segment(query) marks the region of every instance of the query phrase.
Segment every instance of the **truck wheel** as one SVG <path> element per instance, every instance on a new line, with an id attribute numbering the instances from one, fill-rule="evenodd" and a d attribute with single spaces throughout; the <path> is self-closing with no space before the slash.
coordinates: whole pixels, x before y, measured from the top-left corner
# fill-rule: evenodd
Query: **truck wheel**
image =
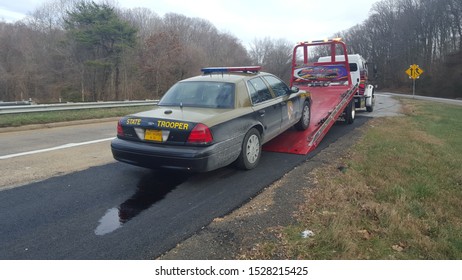
<path id="1" fill-rule="evenodd" d="M 355 118 L 355 103 L 353 99 L 348 105 L 346 109 L 345 110 L 345 123 L 347 124 L 351 124 L 354 122 Z"/>
<path id="2" fill-rule="evenodd" d="M 244 138 L 241 151 L 236 163 L 239 169 L 249 170 L 254 168 L 257 166 L 261 156 L 261 137 L 259 131 L 255 128 L 251 128 L 247 133 Z"/>
<path id="3" fill-rule="evenodd" d="M 310 121 L 310 106 L 309 102 L 304 102 L 304 104 L 302 110 L 302 115 L 300 119 L 294 126 L 297 130 L 301 131 L 305 130 L 309 127 Z"/>

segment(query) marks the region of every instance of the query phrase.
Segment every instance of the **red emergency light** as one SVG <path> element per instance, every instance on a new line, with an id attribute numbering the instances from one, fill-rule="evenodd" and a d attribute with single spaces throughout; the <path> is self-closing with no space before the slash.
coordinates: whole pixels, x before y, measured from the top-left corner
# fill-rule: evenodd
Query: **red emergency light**
<path id="1" fill-rule="evenodd" d="M 257 73 L 261 70 L 261 66 L 240 66 L 238 67 L 210 67 L 202 68 L 201 70 L 204 74 L 221 73 L 241 72 L 248 73 Z"/>

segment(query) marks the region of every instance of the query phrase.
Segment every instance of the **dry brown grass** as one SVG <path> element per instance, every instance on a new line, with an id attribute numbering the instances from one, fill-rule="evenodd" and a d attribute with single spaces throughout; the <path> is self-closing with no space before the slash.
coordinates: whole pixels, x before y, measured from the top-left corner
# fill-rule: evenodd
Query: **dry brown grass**
<path id="1" fill-rule="evenodd" d="M 453 107 L 445 105 L 432 105 L 415 101 L 407 101 L 404 105 L 406 117 L 376 119 L 369 123 L 369 129 L 359 143 L 342 157 L 316 170 L 305 177 L 317 186 L 303 191 L 307 202 L 299 206 L 299 211 L 295 213 L 298 223 L 292 226 L 273 229 L 278 237 L 279 241 L 259 244 L 252 250 L 251 258 L 266 259 L 280 258 L 289 259 L 462 259 L 462 203 L 462 156 L 462 113 L 459 107 Z M 313 231 L 315 236 L 303 239 L 299 234 L 306 229 Z"/>

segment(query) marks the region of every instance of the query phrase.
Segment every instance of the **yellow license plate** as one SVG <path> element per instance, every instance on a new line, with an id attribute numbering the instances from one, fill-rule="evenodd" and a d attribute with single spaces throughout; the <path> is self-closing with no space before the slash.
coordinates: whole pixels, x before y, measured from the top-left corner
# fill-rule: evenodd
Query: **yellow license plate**
<path id="1" fill-rule="evenodd" d="M 145 135 L 144 139 L 148 141 L 153 141 L 162 142 L 162 131 L 160 130 L 156 130 L 146 129 L 145 134 Z"/>

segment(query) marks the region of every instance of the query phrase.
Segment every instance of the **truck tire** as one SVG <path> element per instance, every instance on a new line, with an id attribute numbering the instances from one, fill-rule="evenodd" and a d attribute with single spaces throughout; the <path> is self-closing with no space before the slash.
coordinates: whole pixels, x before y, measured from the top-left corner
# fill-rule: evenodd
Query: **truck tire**
<path id="1" fill-rule="evenodd" d="M 353 99 L 348 105 L 345 110 L 345 123 L 347 124 L 351 124 L 354 122 L 355 118 L 355 103 Z"/>
<path id="2" fill-rule="evenodd" d="M 255 128 L 251 128 L 247 133 L 244 138 L 242 145 L 241 152 L 236 162 L 238 168 L 248 170 L 255 168 L 257 166 L 261 156 L 261 139 L 260 132 Z"/>
<path id="3" fill-rule="evenodd" d="M 310 107 L 310 103 L 307 101 L 305 101 L 303 105 L 301 118 L 300 119 L 294 126 L 297 130 L 301 131 L 305 130 L 309 127 L 310 121 L 310 113 L 311 115 Z"/>

